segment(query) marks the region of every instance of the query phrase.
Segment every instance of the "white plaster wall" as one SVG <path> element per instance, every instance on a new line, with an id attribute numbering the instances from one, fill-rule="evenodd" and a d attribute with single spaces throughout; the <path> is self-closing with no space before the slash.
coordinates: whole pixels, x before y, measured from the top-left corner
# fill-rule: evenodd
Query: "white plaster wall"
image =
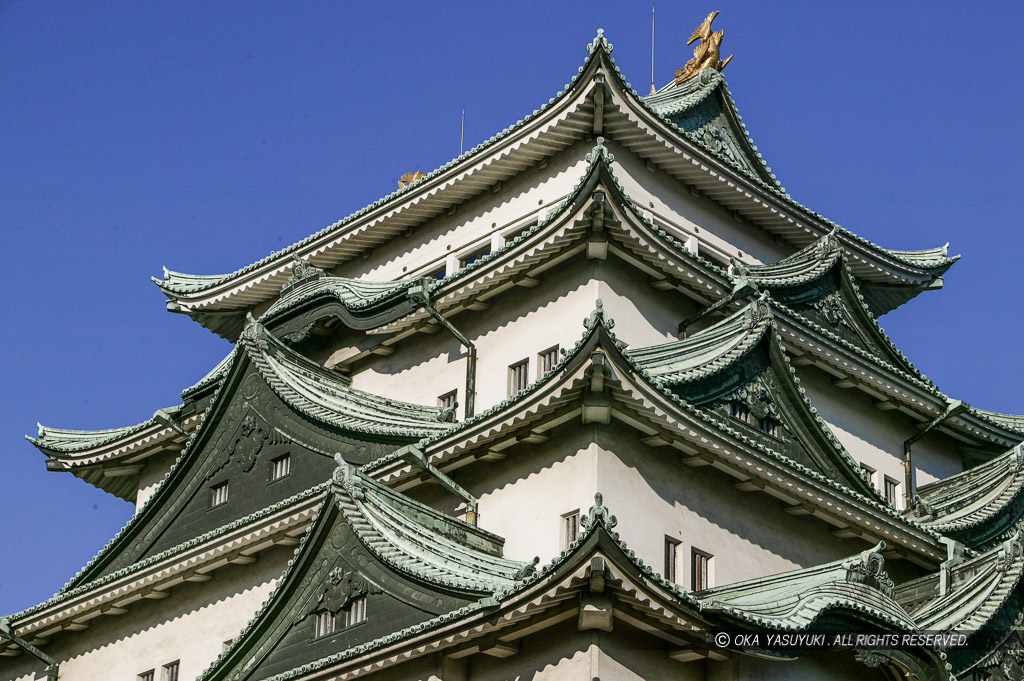
<path id="1" fill-rule="evenodd" d="M 157 487 L 169 470 L 177 455 L 177 452 L 166 452 L 149 458 L 140 473 L 139 486 L 136 502 L 136 513 L 145 504 L 155 491 Z"/>
<path id="2" fill-rule="evenodd" d="M 222 652 L 223 644 L 237 635 L 267 598 L 292 554 L 292 548 L 277 548 L 262 552 L 256 563 L 244 566 L 229 566 L 216 571 L 211 581 L 197 584 L 183 584 L 173 589 L 167 599 L 155 601 L 143 600 L 132 604 L 127 614 L 116 617 L 106 616 L 95 619 L 87 630 L 60 634 L 41 650 L 60 662 L 60 680 L 91 681 L 134 680 L 141 672 L 156 669 L 155 679 L 161 679 L 162 665 L 180 659 L 179 677 L 182 681 L 195 678 Z M 0 679 L 30 681 L 41 668 L 40 664 L 21 655 L 13 665 L 0 660 Z"/>
<path id="3" fill-rule="evenodd" d="M 796 251 L 795 247 L 777 244 L 772 236 L 756 225 L 745 221 L 737 221 L 730 212 L 705 197 L 693 197 L 685 184 L 660 170 L 647 170 L 645 162 L 613 141 L 608 145 L 615 157 L 613 165 L 616 176 L 628 195 L 642 207 L 653 213 L 655 219 L 685 243 L 688 237 L 695 237 L 721 256 L 732 257 L 747 263 L 767 263 L 774 262 Z"/>
<path id="4" fill-rule="evenodd" d="M 884 411 L 874 408 L 871 397 L 855 389 L 839 389 L 832 385 L 830 376 L 813 366 L 798 367 L 798 376 L 811 402 L 839 440 L 856 460 L 876 470 L 874 485 L 883 490 L 883 476 L 887 476 L 899 482 L 901 496 L 904 492 L 903 442 L 914 433 L 919 424 L 897 410 Z M 912 446 L 918 486 L 963 471 L 963 461 L 951 438 L 940 434 L 927 436 Z"/>

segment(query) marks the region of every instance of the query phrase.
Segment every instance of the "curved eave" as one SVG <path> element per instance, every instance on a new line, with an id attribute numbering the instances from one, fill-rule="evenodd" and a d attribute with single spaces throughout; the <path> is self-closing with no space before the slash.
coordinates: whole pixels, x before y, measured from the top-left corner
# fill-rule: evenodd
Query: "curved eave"
<path id="1" fill-rule="evenodd" d="M 837 226 L 796 203 L 781 190 L 738 171 L 651 110 L 626 84 L 603 39 L 597 40 L 579 75 L 557 96 L 532 115 L 426 177 L 311 236 L 250 266 L 226 275 L 185 275 L 169 272 L 158 284 L 169 297 L 170 310 L 186 313 L 230 338 L 232 321 L 221 319 L 217 313 L 261 304 L 277 294 L 290 272 L 290 259 L 296 255 L 326 270 L 427 220 L 590 135 L 603 131 L 642 157 L 650 159 L 681 180 L 695 186 L 717 202 L 801 248 Z M 892 252 L 839 228 L 844 248 L 848 249 L 859 277 L 916 291 L 932 284 L 939 276 L 934 257 L 916 258 L 905 252 Z M 605 92 L 601 124 L 594 121 L 594 93 Z"/>
<path id="2" fill-rule="evenodd" d="M 289 348 L 254 321 L 244 331 L 239 341 L 263 378 L 275 393 L 288 404 L 307 416 L 343 431 L 408 440 L 414 440 L 450 430 L 453 424 L 441 420 L 445 409 L 408 403 L 353 389 L 348 379 L 309 360 Z"/>

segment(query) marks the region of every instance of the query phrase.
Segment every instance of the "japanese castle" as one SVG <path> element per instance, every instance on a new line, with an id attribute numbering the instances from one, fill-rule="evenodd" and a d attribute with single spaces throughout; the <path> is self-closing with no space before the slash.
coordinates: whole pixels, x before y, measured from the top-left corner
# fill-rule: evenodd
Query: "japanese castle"
<path id="1" fill-rule="evenodd" d="M 877 318 L 938 289 L 957 258 L 944 247 L 899 251 L 868 241 L 800 204 L 783 189 L 747 135 L 725 81 L 713 13 L 694 34 L 695 56 L 667 85 L 641 96 L 627 85 L 600 30 L 573 81 L 537 111 L 435 171 L 407 173 L 395 192 L 300 241 L 227 275 L 195 275 L 166 270 L 156 282 L 169 308 L 233 343 L 225 359 L 144 423 L 90 432 L 43 426 L 30 438 L 52 471 L 64 471 L 137 506 L 132 519 L 52 599 L 0 619 L 0 679 L 91 681 L 591 680 L 682 679 L 1021 679 L 1024 596 L 1021 522 L 1024 515 L 1024 417 L 975 409 L 931 383 L 880 329 Z"/>

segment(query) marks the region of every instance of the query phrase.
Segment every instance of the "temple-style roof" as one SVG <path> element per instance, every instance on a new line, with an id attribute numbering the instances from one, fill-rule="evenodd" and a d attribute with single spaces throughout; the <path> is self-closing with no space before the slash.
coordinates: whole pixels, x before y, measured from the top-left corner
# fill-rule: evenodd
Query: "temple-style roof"
<path id="1" fill-rule="evenodd" d="M 578 75 L 556 96 L 532 115 L 419 180 L 311 236 L 246 267 L 226 275 L 189 275 L 168 271 L 156 282 L 167 295 L 170 310 L 189 314 L 202 323 L 217 325 L 217 313 L 250 307 L 274 299 L 290 275 L 292 258 L 297 256 L 318 267 L 328 270 L 517 174 L 582 139 L 603 134 L 659 166 L 669 174 L 693 186 L 708 197 L 799 248 L 835 229 L 858 277 L 888 286 L 877 308 L 882 312 L 904 302 L 932 284 L 955 259 L 940 257 L 936 249 L 920 252 L 887 250 L 857 236 L 799 205 L 773 181 L 741 127 L 730 96 L 718 100 L 725 123 L 712 121 L 689 130 L 678 125 L 674 106 L 664 103 L 676 96 L 667 90 L 654 96 L 650 103 L 631 90 L 611 58 L 611 46 L 601 34 L 590 44 L 590 53 Z M 725 152 L 721 130 L 731 134 L 743 159 Z M 702 107 L 709 97 L 701 97 L 685 112 L 689 115 Z"/>
<path id="2" fill-rule="evenodd" d="M 325 423 L 350 432 L 407 437 L 422 437 L 447 431 L 452 427 L 453 410 L 403 402 L 352 388 L 350 379 L 327 369 L 297 353 L 268 332 L 257 322 L 252 319 L 238 340 L 267 383 L 282 400 L 304 414 Z"/>
<path id="3" fill-rule="evenodd" d="M 985 548 L 1013 533 L 1024 514 L 1022 491 L 1024 487 L 1024 452 L 1020 444 L 1001 456 L 960 473 L 920 487 L 913 509 L 914 516 L 923 524 L 943 534 L 951 536 L 974 548 Z"/>
<path id="4" fill-rule="evenodd" d="M 734 261 L 734 274 L 738 286 L 746 280 L 758 286 L 773 289 L 800 286 L 816 280 L 821 277 L 839 262 L 843 254 L 834 229 L 832 232 L 793 254 L 773 263 L 758 265 L 747 265 Z"/>
<path id="5" fill-rule="evenodd" d="M 719 613 L 768 628 L 787 630 L 809 628 L 828 611 L 837 608 L 868 614 L 874 619 L 903 630 L 915 630 L 916 624 L 893 599 L 893 581 L 885 574 L 882 553 L 884 542 L 856 556 L 817 566 L 745 581 L 711 589 L 697 594 L 702 613 Z"/>
<path id="6" fill-rule="evenodd" d="M 703 379 L 728 368 L 752 350 L 764 337 L 771 324 L 767 303 L 760 300 L 712 326 L 682 340 L 627 351 L 626 355 L 649 375 L 662 385 L 670 387 Z"/>

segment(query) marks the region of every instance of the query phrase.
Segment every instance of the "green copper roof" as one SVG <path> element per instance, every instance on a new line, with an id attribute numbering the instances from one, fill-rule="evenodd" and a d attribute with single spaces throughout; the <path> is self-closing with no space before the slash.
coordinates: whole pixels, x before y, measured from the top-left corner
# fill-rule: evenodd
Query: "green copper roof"
<path id="1" fill-rule="evenodd" d="M 450 430 L 452 411 L 437 407 L 430 407 L 394 400 L 352 388 L 349 379 L 327 369 L 295 352 L 278 340 L 257 322 L 251 320 L 239 339 L 239 346 L 243 348 L 264 379 L 279 397 L 294 408 L 310 417 L 347 431 L 406 437 L 424 437 Z"/>
<path id="2" fill-rule="evenodd" d="M 236 345 L 218 364 L 197 382 L 191 386 L 181 391 L 180 395 L 183 400 L 188 400 L 203 390 L 220 382 L 228 373 L 234 361 L 235 356 L 238 350 Z"/>
<path id="3" fill-rule="evenodd" d="M 261 321 L 269 319 L 285 310 L 313 297 L 326 294 L 336 299 L 347 308 L 355 310 L 369 306 L 391 297 L 404 293 L 416 281 L 410 279 L 395 281 L 372 281 L 332 276 L 321 271 L 321 276 L 308 276 L 296 282 L 287 284 L 280 299 L 273 304 L 261 317 Z"/>
<path id="4" fill-rule="evenodd" d="M 629 351 L 624 353 L 660 385 L 673 386 L 707 377 L 725 369 L 744 356 L 759 342 L 763 339 L 770 326 L 770 311 L 764 299 L 758 299 L 739 312 L 710 327 L 682 340 Z"/>
<path id="5" fill-rule="evenodd" d="M 914 512 L 920 522 L 944 534 L 955 534 L 966 543 L 976 547 L 979 540 L 988 543 L 999 538 L 1000 534 L 1014 531 L 1024 512 L 1019 502 L 1024 484 L 1024 452 L 1021 445 L 1017 445 L 1006 453 L 992 460 L 960 473 L 920 487 L 918 491 L 919 500 L 915 500 Z M 1005 516 L 994 527 L 982 532 L 979 526 L 992 524 L 998 516 Z"/>
<path id="6" fill-rule="evenodd" d="M 774 288 L 800 286 L 818 279 L 831 269 L 842 257 L 842 251 L 834 231 L 797 252 L 775 263 L 759 265 L 750 265 L 734 262 L 734 277 L 738 283 L 745 280 L 767 288 Z"/>
<path id="7" fill-rule="evenodd" d="M 774 629 L 805 629 L 830 610 L 843 609 L 869 614 L 874 618 L 907 631 L 916 629 L 915 623 L 893 599 L 893 583 L 884 570 L 883 543 L 858 555 L 822 565 L 735 583 L 696 594 L 702 611 L 727 614 L 739 619 Z"/>
<path id="8" fill-rule="evenodd" d="M 96 430 L 74 430 L 46 427 L 38 423 L 38 437 L 25 436 L 28 440 L 41 449 L 54 456 L 71 455 L 114 443 L 120 440 L 126 439 L 149 428 L 163 423 L 155 416 L 145 421 L 134 425 L 117 428 Z M 158 414 L 172 419 L 180 409 L 179 405 L 158 411 Z"/>

